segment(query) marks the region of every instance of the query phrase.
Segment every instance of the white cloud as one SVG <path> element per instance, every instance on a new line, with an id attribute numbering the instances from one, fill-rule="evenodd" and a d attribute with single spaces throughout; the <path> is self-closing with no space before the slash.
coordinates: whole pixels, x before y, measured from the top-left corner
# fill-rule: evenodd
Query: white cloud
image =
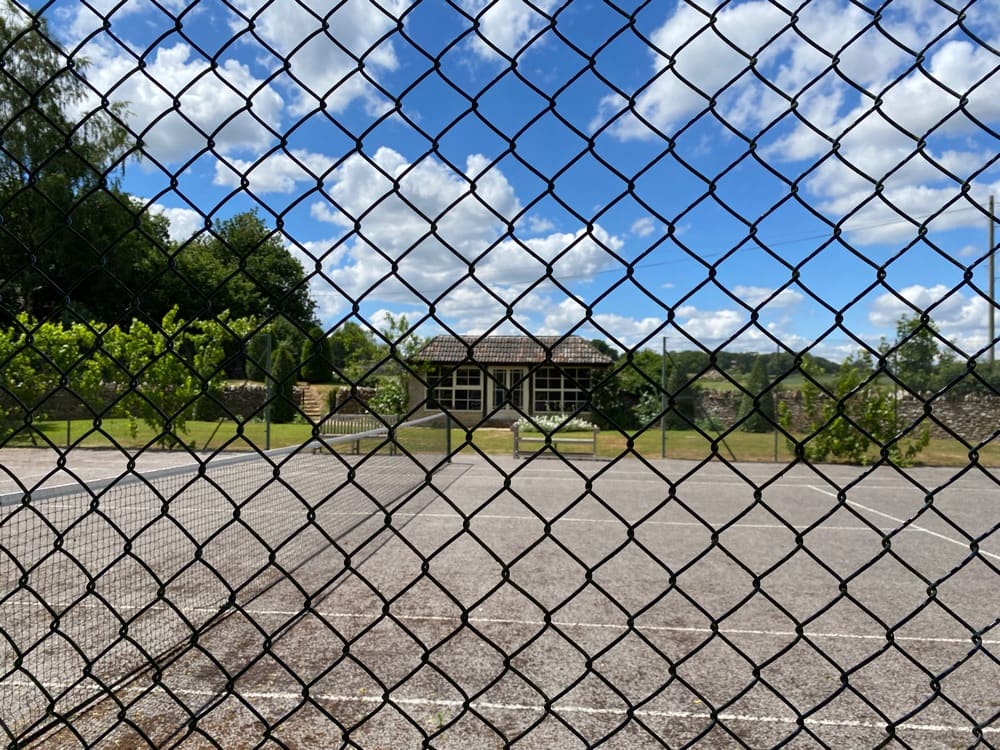
<path id="1" fill-rule="evenodd" d="M 908 58 L 900 42 L 921 46 L 946 30 L 956 17 L 926 0 L 915 0 L 902 10 L 891 6 L 875 26 L 870 15 L 852 4 L 835 0 L 814 0 L 792 13 L 766 0 L 753 0 L 720 8 L 699 8 L 693 4 L 679 4 L 673 14 L 651 34 L 651 82 L 638 93 L 634 112 L 658 131 L 671 132 L 716 99 L 716 109 L 736 127 L 761 127 L 789 110 L 788 97 L 795 97 L 798 110 L 808 115 L 811 123 L 818 111 L 834 118 L 843 101 L 839 94 L 850 91 L 857 99 L 857 89 L 844 85 L 842 76 L 867 89 L 877 91 L 896 78 L 896 71 Z M 989 70 L 987 50 L 941 50 L 943 57 L 933 70 L 946 81 L 969 81 Z M 656 133 L 635 116 L 622 119 L 616 132 L 623 138 L 654 137 Z M 620 110 L 625 101 L 616 96 L 604 101 L 604 118 Z"/>
<path id="2" fill-rule="evenodd" d="M 150 10 L 152 6 L 149 0 L 138 0 L 122 3 L 115 0 L 94 0 L 93 2 L 81 3 L 71 9 L 58 8 L 56 16 L 64 26 L 66 32 L 73 40 L 82 40 L 104 24 L 106 19 L 110 20 L 112 24 L 120 23 L 125 17 L 142 14 Z"/>
<path id="3" fill-rule="evenodd" d="M 107 38 L 97 37 L 85 46 L 84 53 L 92 62 L 87 78 L 98 91 L 112 92 L 114 100 L 128 103 L 128 124 L 142 139 L 144 153 L 160 162 L 171 163 L 189 159 L 205 149 L 210 140 L 217 152 L 227 154 L 240 149 L 260 150 L 273 141 L 280 124 L 284 101 L 274 88 L 252 74 L 246 64 L 230 59 L 216 65 L 200 56 L 186 43 L 158 48 L 141 70 L 134 58 Z"/>
<path id="4" fill-rule="evenodd" d="M 784 289 L 771 299 L 775 292 L 773 288 L 754 286 L 737 285 L 732 288 L 732 293 L 742 301 L 754 308 L 762 307 L 766 310 L 773 310 L 792 307 L 803 301 L 804 297 L 801 293 L 789 288 Z"/>
<path id="5" fill-rule="evenodd" d="M 712 100 L 714 113 L 752 138 L 768 127 L 779 138 L 757 153 L 775 161 L 812 161 L 818 164 L 804 183 L 822 211 L 835 218 L 849 217 L 844 225 L 859 242 L 888 241 L 913 236 L 916 229 L 891 208 L 922 221 L 962 198 L 963 184 L 993 159 L 996 148 L 969 140 L 984 132 L 981 123 L 1000 123 L 1000 74 L 996 66 L 996 26 L 980 23 L 995 34 L 980 45 L 956 29 L 956 13 L 928 0 L 888 6 L 877 23 L 857 5 L 837 0 L 816 0 L 796 9 L 793 28 L 790 12 L 766 0 L 752 0 L 715 9 L 682 3 L 650 37 L 656 49 L 650 65 L 651 81 L 637 93 L 632 111 L 617 93 L 603 100 L 593 128 L 624 112 L 611 131 L 622 139 L 654 138 L 658 132 L 672 133 L 703 111 Z M 982 221 L 973 211 L 946 213 L 932 225 L 935 230 L 970 226 Z M 980 175 L 972 184 L 971 199 L 979 203 L 999 185 Z M 907 49 L 925 50 L 920 64 Z M 787 125 L 772 127 L 783 116 Z M 958 209 L 970 207 L 963 197 Z M 795 101 L 795 118 L 788 116 Z"/>
<path id="6" fill-rule="evenodd" d="M 397 308 L 426 307 L 423 299 L 434 302 L 434 316 L 459 330 L 470 332 L 488 330 L 508 315 L 531 331 L 567 294 L 546 277 L 547 270 L 564 285 L 574 285 L 613 265 L 625 242 L 600 226 L 530 236 L 510 235 L 509 227 L 523 209 L 506 175 L 477 153 L 468 157 L 462 173 L 429 156 L 413 163 L 397 152 L 384 146 L 371 155 L 353 154 L 327 175 L 322 188 L 331 201 L 316 200 L 308 206 L 312 218 L 337 227 L 346 233 L 304 246 L 309 268 L 319 259 L 324 273 L 313 278 L 311 288 L 324 320 L 340 313 L 355 300 Z M 331 162 L 321 155 L 299 153 L 294 158 L 272 156 L 251 167 L 247 162 L 235 163 L 237 171 L 245 171 L 252 191 L 293 189 L 301 182 L 313 183 Z M 235 174 L 219 169 L 216 179 L 225 184 L 237 184 Z"/>
<path id="7" fill-rule="evenodd" d="M 375 78 L 399 66 L 391 39 L 384 38 L 410 3 L 406 0 L 346 0 L 331 10 L 329 4 L 291 0 L 240 0 L 235 7 L 254 22 L 254 37 L 246 36 L 246 21 L 232 21 L 232 33 L 243 35 L 231 55 L 212 58 L 182 41 L 146 49 L 145 42 L 134 45 L 119 25 L 125 17 L 162 14 L 149 0 L 113 4 L 104 0 L 57 13 L 69 47 L 82 43 L 80 56 L 89 59 L 88 80 L 98 92 L 107 92 L 112 100 L 128 102 L 130 127 L 141 136 L 146 153 L 154 159 L 167 164 L 188 160 L 204 150 L 209 138 L 215 151 L 227 155 L 243 150 L 259 154 L 278 141 L 284 112 L 300 115 L 314 110 L 321 102 L 328 112 L 339 112 L 360 99 L 369 111 L 384 111 L 387 101 L 364 76 Z M 110 19 L 114 35 L 101 32 L 106 17 Z M 179 12 L 179 0 L 171 0 L 162 7 Z M 193 13 L 206 13 L 197 9 L 185 15 L 185 22 L 192 23 Z"/>
<path id="8" fill-rule="evenodd" d="M 530 4 L 522 0 L 461 0 L 462 7 L 471 15 L 477 17 L 479 36 L 475 38 L 472 47 L 481 58 L 494 59 L 498 56 L 497 49 L 508 58 L 517 57 L 528 44 L 539 44 L 545 35 L 535 38 L 548 22 L 547 16 L 557 5 L 556 0 L 534 0 Z"/>
<path id="9" fill-rule="evenodd" d="M 879 296 L 873 303 L 868 315 L 870 323 L 888 330 L 887 338 L 893 339 L 896 323 L 902 315 L 914 316 L 914 309 L 928 312 L 932 321 L 940 334 L 966 352 L 971 353 L 986 345 L 989 301 L 981 295 L 971 294 L 943 285 L 926 286 L 922 285 L 912 285 L 899 290 L 899 296 L 887 293 Z"/>
<path id="10" fill-rule="evenodd" d="M 968 244 L 960 248 L 954 253 L 955 257 L 964 258 L 976 258 L 986 254 L 986 247 L 982 245 Z"/>
<path id="11" fill-rule="evenodd" d="M 182 242 L 190 238 L 205 227 L 205 217 L 200 213 L 191 209 L 166 207 L 155 202 L 148 207 L 151 214 L 165 216 L 169 222 L 169 237 L 176 242 Z"/>
<path id="12" fill-rule="evenodd" d="M 594 337 L 603 338 L 610 337 L 627 346 L 636 346 L 664 326 L 664 318 L 651 316 L 640 318 L 635 318 L 615 313 L 595 313 L 588 319 L 586 306 L 571 298 L 567 298 L 547 310 L 541 325 L 535 332 L 540 335 L 563 335 L 570 330 L 589 338 Z"/>
<path id="13" fill-rule="evenodd" d="M 322 177 L 331 170 L 334 160 L 328 156 L 303 150 L 293 150 L 286 153 L 278 152 L 255 161 L 230 158 L 216 163 L 214 180 L 214 184 L 230 187 L 239 187 L 244 179 L 248 189 L 256 195 L 271 193 L 293 193 L 302 182 L 316 184 L 322 181 Z"/>
<path id="14" fill-rule="evenodd" d="M 752 54 L 780 31 L 789 16 L 767 0 L 754 0 L 717 11 L 713 27 L 706 12 L 686 4 L 679 5 L 673 15 L 652 34 L 652 74 L 656 76 L 637 96 L 634 114 L 620 119 L 616 131 L 622 138 L 652 138 L 658 132 L 669 132 L 679 123 L 705 108 L 709 100 L 727 83 L 746 69 L 746 56 L 733 49 L 733 45 Z M 617 93 L 601 101 L 601 111 L 593 126 L 622 110 L 626 102 Z M 786 46 L 785 41 L 771 43 Z M 652 131 L 643 121 L 652 125 Z"/>
<path id="15" fill-rule="evenodd" d="M 744 312 L 734 309 L 702 310 L 692 306 L 681 306 L 676 312 L 678 319 L 677 325 L 693 338 L 701 342 L 720 342 L 732 336 L 742 326 L 746 324 L 748 317 Z"/>
<path id="16" fill-rule="evenodd" d="M 635 236 L 642 238 L 648 237 L 653 234 L 657 227 L 657 223 L 650 216 L 644 216 L 633 222 L 630 228 L 630 232 Z"/>
<path id="17" fill-rule="evenodd" d="M 692 339 L 709 348 L 724 347 L 731 350 L 754 351 L 774 351 L 775 338 L 792 349 L 802 348 L 812 342 L 790 330 L 794 321 L 787 317 L 778 318 L 761 325 L 745 327 L 749 321 L 749 314 L 738 308 L 701 308 L 694 305 L 685 305 L 677 308 L 675 322 L 667 325 L 665 314 L 634 317 L 626 314 L 597 312 L 588 318 L 586 306 L 577 300 L 567 298 L 547 311 L 542 326 L 536 332 L 540 334 L 562 334 L 574 329 L 583 336 L 613 339 L 628 347 L 649 346 L 660 349 L 660 338 L 665 336 L 668 350 L 692 349 Z M 831 345 L 825 345 L 824 351 L 832 351 Z"/>
<path id="18" fill-rule="evenodd" d="M 550 220 L 530 215 L 525 220 L 527 231 L 532 234 L 543 234 L 551 231 L 555 228 L 555 224 Z"/>
<path id="19" fill-rule="evenodd" d="M 338 211 L 333 208 L 326 202 L 316 202 L 310 205 L 310 216 L 320 222 L 338 225 L 345 225 L 345 217 Z"/>
<path id="20" fill-rule="evenodd" d="M 347 0 L 334 4 L 317 0 L 240 0 L 235 5 L 248 17 L 254 19 L 254 31 L 268 48 L 267 66 L 278 70 L 287 61 L 290 78 L 286 81 L 293 92 L 292 114 L 304 114 L 322 104 L 330 112 L 340 112 L 357 99 L 363 100 L 371 111 L 380 111 L 388 102 L 364 76 L 376 78 L 397 68 L 399 63 L 391 38 L 386 38 L 412 3 L 407 0 Z M 242 31 L 246 26 L 241 22 L 232 31 Z"/>

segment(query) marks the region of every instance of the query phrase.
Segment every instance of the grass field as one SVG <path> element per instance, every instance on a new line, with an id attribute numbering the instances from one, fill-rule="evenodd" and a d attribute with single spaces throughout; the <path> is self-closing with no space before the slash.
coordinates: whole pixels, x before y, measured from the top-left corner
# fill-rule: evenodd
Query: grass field
<path id="1" fill-rule="evenodd" d="M 700 460 L 714 453 L 731 460 L 788 462 L 794 457 L 782 436 L 776 440 L 773 433 L 760 434 L 736 432 L 721 439 L 692 430 L 668 431 L 666 438 L 666 456 L 670 458 Z M 47 440 L 57 446 L 75 445 L 97 448 L 118 445 L 131 449 L 158 446 L 158 435 L 141 422 L 137 436 L 131 436 L 128 420 L 108 419 L 95 426 L 92 421 L 82 420 L 40 423 L 39 428 Z M 191 421 L 179 436 L 192 451 L 264 449 L 268 443 L 265 424 L 256 422 L 244 424 L 238 433 L 234 421 L 207 422 Z M 648 458 L 661 457 L 661 433 L 654 428 L 630 437 L 617 431 L 605 430 L 598 438 L 598 454 L 608 459 L 630 451 Z M 459 429 L 452 429 L 451 444 L 455 450 L 472 451 L 477 450 L 493 455 L 511 454 L 512 436 L 509 430 L 501 428 L 480 428 L 469 432 Z M 932 439 L 926 449 L 916 457 L 916 465 L 963 466 L 970 462 L 969 448 L 954 440 Z M 275 448 L 305 443 L 313 436 L 313 427 L 307 424 L 272 424 L 270 430 L 270 447 Z M 1000 446 L 990 444 L 979 451 L 978 460 L 983 466 L 1000 467 Z M 30 440 L 18 435 L 9 443 L 13 445 L 31 445 Z"/>

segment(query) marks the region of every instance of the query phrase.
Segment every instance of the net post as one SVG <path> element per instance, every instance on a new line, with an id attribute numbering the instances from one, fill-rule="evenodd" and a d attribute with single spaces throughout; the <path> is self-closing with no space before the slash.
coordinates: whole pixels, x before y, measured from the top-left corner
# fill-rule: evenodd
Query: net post
<path id="1" fill-rule="evenodd" d="M 446 441 L 445 445 L 446 449 L 446 463 L 451 463 L 452 445 L 451 432 L 452 424 L 452 420 L 449 412 L 445 412 L 445 433 Z"/>

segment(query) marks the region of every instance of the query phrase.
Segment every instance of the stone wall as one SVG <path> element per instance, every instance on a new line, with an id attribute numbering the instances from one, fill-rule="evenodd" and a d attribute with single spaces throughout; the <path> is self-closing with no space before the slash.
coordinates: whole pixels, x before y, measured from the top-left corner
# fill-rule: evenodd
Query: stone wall
<path id="1" fill-rule="evenodd" d="M 896 419 L 899 430 L 927 416 L 933 438 L 951 437 L 951 433 L 973 443 L 988 439 L 1000 428 L 1000 396 L 973 394 L 955 399 L 936 399 L 928 402 L 908 396 L 901 396 L 896 403 Z M 700 415 L 723 427 L 733 424 L 738 416 L 742 394 L 730 391 L 702 390 L 699 401 Z M 802 429 L 803 421 L 801 396 L 797 391 L 779 394 L 779 402 L 790 412 L 792 429 Z"/>
<path id="2" fill-rule="evenodd" d="M 267 392 L 262 384 L 251 382 L 226 384 L 217 397 L 202 399 L 196 409 L 195 418 L 209 421 L 236 416 L 245 421 L 263 417 Z M 109 417 L 119 416 L 121 409 L 111 406 L 117 398 L 117 390 L 110 386 L 99 404 L 87 405 L 69 390 L 61 389 L 50 394 L 33 411 L 49 420 L 88 419 L 101 413 Z M 349 414 L 366 412 L 366 401 L 374 395 L 375 388 L 340 386 L 332 388 L 329 405 L 323 404 L 324 410 Z M 297 406 L 302 405 L 305 390 L 297 385 L 294 390 L 294 396 Z M 8 408 L 17 407 L 13 398 L 0 396 L 0 405 Z"/>
<path id="3" fill-rule="evenodd" d="M 362 413 L 367 411 L 367 402 L 375 393 L 375 388 L 360 386 L 353 388 L 349 386 L 336 386 L 331 390 L 329 408 L 331 412 L 346 414 Z"/>
<path id="4" fill-rule="evenodd" d="M 213 420 L 234 414 L 246 421 L 262 415 L 266 398 L 266 389 L 258 384 L 247 383 L 239 385 L 227 385 L 217 398 L 200 399 L 196 409 L 195 419 Z M 122 416 L 120 407 L 113 405 L 119 395 L 114 388 L 109 388 L 100 403 L 85 404 L 71 391 L 63 389 L 51 393 L 35 408 L 35 412 L 50 420 L 89 419 L 98 413 L 108 417 Z M 4 399 L 4 407 L 16 406 L 12 399 Z M 296 388 L 296 401 L 300 402 L 303 394 Z"/>
<path id="5" fill-rule="evenodd" d="M 931 400 L 926 406 L 924 401 L 906 396 L 898 398 L 896 419 L 900 429 L 927 416 L 933 437 L 948 437 L 950 432 L 971 443 L 989 439 L 1000 427 L 1000 396 L 972 394 L 960 398 Z M 228 384 L 220 395 L 218 404 L 213 400 L 204 400 L 197 409 L 196 418 L 213 421 L 233 414 L 245 420 L 263 417 L 266 390 L 257 383 Z M 742 395 L 737 392 L 706 389 L 700 392 L 698 418 L 724 428 L 736 422 Z M 104 409 L 90 410 L 68 391 L 61 390 L 51 394 L 37 410 L 51 420 L 88 419 Z M 360 413 L 366 410 L 365 403 L 374 393 L 374 389 L 365 387 L 352 388 L 344 386 L 332 389 L 329 407 L 331 412 L 346 414 Z M 780 394 L 780 401 L 791 415 L 793 429 L 803 428 L 801 394 L 788 392 Z M 296 404 L 301 404 L 303 394 L 300 388 L 295 389 Z M 106 404 L 114 400 L 114 391 L 108 391 Z M 113 410 L 108 416 L 116 416 Z"/>

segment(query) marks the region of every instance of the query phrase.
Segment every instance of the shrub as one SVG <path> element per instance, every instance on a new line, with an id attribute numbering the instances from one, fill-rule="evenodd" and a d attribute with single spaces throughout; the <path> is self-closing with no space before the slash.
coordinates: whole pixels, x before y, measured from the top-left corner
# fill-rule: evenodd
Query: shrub
<path id="1" fill-rule="evenodd" d="M 387 378 L 379 381 L 376 386 L 374 394 L 368 401 L 368 408 L 377 414 L 384 415 L 402 415 L 407 411 L 408 395 L 399 379 L 395 378 Z"/>
<path id="2" fill-rule="evenodd" d="M 859 465 L 872 462 L 872 449 L 900 466 L 910 465 L 919 452 L 929 444 L 930 432 L 926 424 L 904 436 L 896 431 L 893 398 L 886 390 L 874 385 L 870 376 L 864 375 L 872 369 L 867 357 L 847 358 L 842 365 L 833 392 L 826 392 L 807 379 L 802 388 L 803 415 L 808 436 L 801 444 L 789 440 L 789 449 L 810 461 L 823 461 L 830 457 Z M 782 403 L 779 418 L 783 428 L 791 430 L 790 414 Z M 809 361 L 802 364 L 803 372 L 809 373 Z"/>
<path id="3" fill-rule="evenodd" d="M 309 383 L 330 383 L 333 379 L 333 371 L 331 363 L 329 342 L 322 328 L 316 326 L 310 329 L 308 336 L 303 340 L 301 349 L 300 360 L 302 364 L 300 370 L 300 378 Z"/>

